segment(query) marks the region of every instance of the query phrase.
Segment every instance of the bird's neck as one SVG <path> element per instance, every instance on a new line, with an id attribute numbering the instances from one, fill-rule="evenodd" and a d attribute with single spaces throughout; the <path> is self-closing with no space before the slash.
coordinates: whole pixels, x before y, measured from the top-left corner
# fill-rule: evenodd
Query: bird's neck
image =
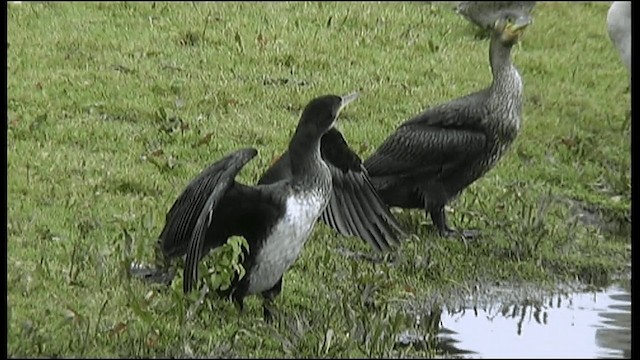
<path id="1" fill-rule="evenodd" d="M 505 138 L 513 139 L 519 130 L 522 105 L 523 83 L 519 73 L 512 63 L 511 56 L 511 47 L 503 46 L 498 39 L 494 38 L 491 43 L 491 49 L 490 58 L 493 76 L 488 103 L 492 113 L 498 114 L 502 114 L 499 129 L 502 134 L 501 136 Z"/>
<path id="2" fill-rule="evenodd" d="M 491 41 L 490 48 L 490 61 L 493 77 L 492 87 L 500 87 L 504 85 L 504 82 L 508 82 L 510 81 L 515 69 L 512 64 L 511 53 L 511 47 L 503 45 L 497 37 L 499 35 L 494 35 Z"/>
<path id="3" fill-rule="evenodd" d="M 318 173 L 318 169 L 324 165 L 320 153 L 320 136 L 312 129 L 298 127 L 289 145 L 289 150 L 292 174 L 294 181 L 298 182 L 308 178 L 313 178 Z"/>

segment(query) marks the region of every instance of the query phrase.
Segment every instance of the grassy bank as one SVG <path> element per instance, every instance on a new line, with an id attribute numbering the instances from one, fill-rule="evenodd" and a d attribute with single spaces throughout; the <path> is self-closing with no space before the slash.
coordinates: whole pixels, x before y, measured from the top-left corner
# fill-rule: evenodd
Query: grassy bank
<path id="1" fill-rule="evenodd" d="M 317 226 L 301 258 L 286 276 L 283 292 L 276 302 L 280 315 L 273 325 L 262 323 L 259 298 L 248 298 L 243 316 L 228 302 L 207 298 L 202 305 L 182 295 L 179 278 L 170 289 L 151 287 L 128 278 L 126 270 L 132 259 L 152 260 L 152 246 L 164 223 L 164 215 L 186 183 L 210 163 L 239 147 L 256 146 L 260 155 L 246 166 L 239 179 L 252 184 L 285 147 L 305 103 L 317 95 L 361 90 L 362 96 L 341 114 L 341 128 L 352 147 L 366 158 L 399 123 L 430 105 L 468 93 L 489 84 L 488 41 L 477 37 L 475 29 L 452 12 L 450 4 L 400 3 L 39 3 L 8 6 L 8 350 L 13 356 L 401 356 L 431 356 L 436 350 L 395 347 L 394 334 L 418 326 L 404 308 L 418 304 L 434 305 L 465 293 L 475 284 L 500 281 L 548 284 L 572 279 L 603 285 L 630 261 L 630 102 L 627 75 L 606 34 L 605 20 L 608 4 L 538 4 L 534 21 L 513 56 L 525 82 L 524 124 L 520 136 L 505 159 L 450 206 L 452 226 L 482 229 L 483 237 L 468 243 L 435 237 L 422 212 L 398 212 L 398 218 L 414 236 L 384 262 L 358 239 L 337 236 L 323 225 Z"/>

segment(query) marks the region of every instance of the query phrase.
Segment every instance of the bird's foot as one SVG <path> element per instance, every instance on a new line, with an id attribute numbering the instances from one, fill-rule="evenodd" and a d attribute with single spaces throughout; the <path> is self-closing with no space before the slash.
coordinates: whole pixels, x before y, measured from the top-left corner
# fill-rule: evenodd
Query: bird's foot
<path id="1" fill-rule="evenodd" d="M 463 230 L 460 232 L 463 238 L 466 239 L 470 240 L 474 239 L 480 235 L 480 231 L 478 230 Z"/>
<path id="2" fill-rule="evenodd" d="M 461 231 L 453 229 L 447 227 L 447 228 L 444 229 L 439 231 L 440 235 L 443 237 L 451 238 L 455 237 L 459 237 L 460 238 L 464 241 L 469 240 L 471 240 L 477 237 L 480 233 L 480 231 L 476 230 L 461 230 Z"/>
<path id="3" fill-rule="evenodd" d="M 272 323 L 273 319 L 273 310 L 269 307 L 271 306 L 264 305 L 263 308 L 263 317 L 265 322 L 268 323 Z"/>
<path id="4" fill-rule="evenodd" d="M 149 283 L 155 284 L 159 284 L 170 285 L 172 281 L 175 276 L 175 270 L 172 268 L 159 268 L 147 266 L 143 266 L 134 262 L 129 268 L 129 272 L 133 277 L 141 279 Z"/>
<path id="5" fill-rule="evenodd" d="M 263 318 L 266 324 L 267 323 L 273 323 L 274 318 L 278 315 L 278 312 L 274 309 L 273 304 L 272 302 L 265 302 L 263 305 Z"/>

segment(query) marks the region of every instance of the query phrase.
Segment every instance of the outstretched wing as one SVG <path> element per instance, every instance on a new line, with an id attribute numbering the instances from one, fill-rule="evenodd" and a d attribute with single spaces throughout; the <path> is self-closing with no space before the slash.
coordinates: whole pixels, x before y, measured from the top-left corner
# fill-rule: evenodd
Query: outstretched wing
<path id="1" fill-rule="evenodd" d="M 211 221 L 212 211 L 228 190 L 235 182 L 235 177 L 245 164 L 257 154 L 257 150 L 250 148 L 245 148 L 232 153 L 211 165 L 190 182 L 174 203 L 166 217 L 166 224 L 160 236 L 163 251 L 166 257 L 180 256 L 186 252 L 185 276 L 184 283 L 185 291 L 190 290 L 192 285 L 192 281 L 197 278 L 197 263 L 201 257 L 204 246 L 204 237 L 207 227 Z"/>
<path id="2" fill-rule="evenodd" d="M 210 165 L 189 183 L 173 204 L 166 216 L 166 222 L 160 236 L 162 250 L 167 257 L 176 257 L 184 254 L 199 217 L 210 197 L 218 199 L 234 181 L 236 175 L 247 162 L 257 155 L 257 150 L 250 148 L 245 148 L 232 153 Z"/>
<path id="3" fill-rule="evenodd" d="M 398 243 L 404 233 L 394 217 L 376 192 L 368 177 L 366 169 L 362 165 L 361 159 L 349 148 L 341 133 L 337 129 L 332 129 L 321 138 L 321 149 L 322 157 L 329 168 L 332 176 L 333 187 L 331 199 L 320 218 L 323 222 L 343 235 L 359 237 L 367 242 L 376 250 L 385 250 Z M 260 179 L 259 184 L 268 184 L 291 177 L 291 171 L 289 153 L 285 152 Z"/>
<path id="4" fill-rule="evenodd" d="M 371 183 L 367 172 L 357 154 L 351 150 L 340 132 L 333 128 L 323 136 L 321 145 L 322 155 L 332 175 L 333 189 L 329 204 L 321 216 L 321 220 L 334 229 L 344 235 L 357 236 L 366 241 L 377 250 L 386 250 L 399 243 L 399 237 L 406 236 L 395 218 L 384 203 Z"/>

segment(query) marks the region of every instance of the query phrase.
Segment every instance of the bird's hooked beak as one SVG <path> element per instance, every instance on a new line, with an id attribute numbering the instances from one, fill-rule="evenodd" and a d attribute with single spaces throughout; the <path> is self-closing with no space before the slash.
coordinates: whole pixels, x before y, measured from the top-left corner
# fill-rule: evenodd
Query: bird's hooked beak
<path id="1" fill-rule="evenodd" d="M 354 92 L 352 93 L 347 95 L 341 96 L 341 102 L 337 112 L 336 119 L 337 121 L 337 117 L 342 110 L 350 103 L 359 97 L 359 93 L 358 92 Z M 336 123 L 335 119 L 332 127 L 335 127 Z"/>
<path id="2" fill-rule="evenodd" d="M 506 29 L 505 27 L 505 32 L 509 37 L 513 38 L 518 37 L 521 35 L 525 28 L 529 26 L 532 22 L 532 18 L 529 16 L 519 16 L 514 22 L 507 24 Z"/>

